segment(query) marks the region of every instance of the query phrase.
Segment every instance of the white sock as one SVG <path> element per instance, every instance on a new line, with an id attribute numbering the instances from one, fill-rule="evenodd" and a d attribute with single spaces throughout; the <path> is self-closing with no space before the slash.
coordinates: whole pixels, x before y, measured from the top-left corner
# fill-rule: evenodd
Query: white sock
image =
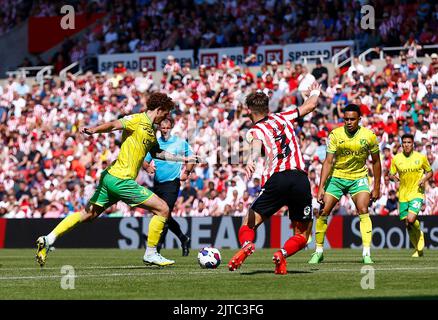
<path id="1" fill-rule="evenodd" d="M 363 256 L 370 256 L 370 247 L 363 247 Z"/>
<path id="2" fill-rule="evenodd" d="M 147 246 L 145 253 L 145 256 L 149 256 L 157 253 L 157 248 L 155 247 L 151 247 Z"/>
<path id="3" fill-rule="evenodd" d="M 284 257 L 287 258 L 287 251 L 285 249 L 281 249 L 281 251 Z"/>
<path id="4" fill-rule="evenodd" d="M 48 242 L 50 246 L 52 246 L 56 240 L 56 235 L 52 232 L 48 234 L 47 237 Z"/>
<path id="5" fill-rule="evenodd" d="M 316 252 L 319 253 L 323 253 L 323 247 L 317 246 L 316 247 Z"/>

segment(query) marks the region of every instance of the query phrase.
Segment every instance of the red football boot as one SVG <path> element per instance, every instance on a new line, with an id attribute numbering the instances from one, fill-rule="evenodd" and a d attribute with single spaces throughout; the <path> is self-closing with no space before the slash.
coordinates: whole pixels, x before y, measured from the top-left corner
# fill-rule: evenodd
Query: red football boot
<path id="1" fill-rule="evenodd" d="M 255 244 L 251 242 L 249 242 L 233 256 L 228 265 L 230 271 L 234 271 L 238 269 L 249 255 L 253 254 L 255 250 Z"/>
<path id="2" fill-rule="evenodd" d="M 280 251 L 275 252 L 273 256 L 273 261 L 275 265 L 275 274 L 286 275 L 287 273 L 287 263 L 286 259 L 283 254 L 282 251 L 278 250 Z"/>

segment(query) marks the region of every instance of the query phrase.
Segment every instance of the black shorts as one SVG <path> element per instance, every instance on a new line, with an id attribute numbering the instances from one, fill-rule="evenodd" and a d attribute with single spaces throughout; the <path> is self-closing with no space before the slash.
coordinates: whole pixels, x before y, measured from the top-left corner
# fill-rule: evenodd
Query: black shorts
<path id="1" fill-rule="evenodd" d="M 305 172 L 297 170 L 287 170 L 289 171 L 276 172 L 267 180 L 258 197 L 253 203 L 251 207 L 252 210 L 267 217 L 271 216 L 284 206 L 288 206 L 289 212 L 289 218 L 294 221 L 312 220 L 312 199 L 310 183 Z"/>
<path id="2" fill-rule="evenodd" d="M 180 188 L 180 179 L 178 178 L 176 179 L 171 181 L 167 181 L 162 183 L 155 181 L 154 184 L 153 191 L 155 194 L 166 202 L 169 208 L 169 212 L 172 213 L 175 204 L 177 200 Z"/>

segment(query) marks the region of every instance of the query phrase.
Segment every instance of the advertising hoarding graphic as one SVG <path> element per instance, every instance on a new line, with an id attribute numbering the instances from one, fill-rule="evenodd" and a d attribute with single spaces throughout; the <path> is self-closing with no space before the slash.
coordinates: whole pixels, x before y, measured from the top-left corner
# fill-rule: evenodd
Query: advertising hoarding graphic
<path id="1" fill-rule="evenodd" d="M 140 63 L 139 70 L 142 70 L 143 68 L 147 68 L 149 72 L 150 71 L 156 71 L 157 69 L 156 62 L 156 58 L 154 57 L 140 57 Z"/>
<path id="2" fill-rule="evenodd" d="M 217 53 L 201 53 L 200 56 L 200 64 L 202 64 L 208 67 L 214 67 L 218 66 L 219 62 L 219 57 Z"/>
<path id="3" fill-rule="evenodd" d="M 371 217 L 373 225 L 372 242 L 372 248 L 376 249 L 385 248 L 394 249 L 413 248 L 410 242 L 409 237 L 403 222 L 401 222 L 397 216 L 391 216 L 387 217 Z M 361 248 L 362 243 L 359 225 L 359 217 L 353 217 L 349 216 L 344 218 L 344 240 L 343 247 L 348 248 Z M 434 216 L 418 216 L 425 239 L 425 248 L 434 249 L 438 248 L 438 217 Z"/>
<path id="4" fill-rule="evenodd" d="M 265 62 L 266 64 L 270 64 L 271 62 L 275 61 L 279 64 L 283 64 L 284 63 L 283 58 L 283 50 L 279 49 L 275 50 L 266 50 L 265 53 Z"/>
<path id="5" fill-rule="evenodd" d="M 283 46 L 276 45 L 262 46 L 258 46 L 255 50 L 251 51 L 244 47 L 221 48 L 211 49 L 200 49 L 197 58 L 199 64 L 203 64 L 210 67 L 219 65 L 224 54 L 230 58 L 237 65 L 245 65 L 245 59 L 251 54 L 255 54 L 258 65 L 268 64 L 275 60 L 280 64 L 282 64 L 289 59 L 293 62 L 300 61 L 302 57 L 317 55 L 323 56 L 325 61 L 331 58 L 337 51 L 341 50 L 347 46 L 354 46 L 354 41 L 335 41 L 331 42 L 324 42 L 308 43 L 290 44 Z M 194 50 L 175 50 L 177 51 L 113 54 L 99 55 L 98 60 L 99 72 L 112 72 L 114 67 L 117 63 L 122 62 L 129 72 L 139 72 L 144 66 L 151 71 L 162 71 L 167 61 L 168 54 L 174 56 L 176 61 L 182 66 L 189 61 L 193 69 L 199 66 L 195 65 Z"/>
<path id="6" fill-rule="evenodd" d="M 144 247 L 147 236 L 150 217 L 139 218 L 128 217 L 126 218 L 100 218 L 92 223 L 82 224 L 56 242 L 56 247 L 63 248 L 109 248 L 136 249 Z M 194 250 L 211 245 L 220 248 L 228 248 L 235 249 L 240 247 L 238 239 L 238 232 L 242 222 L 242 217 L 208 217 L 196 218 L 175 218 L 181 226 L 182 231 L 191 237 L 191 245 Z M 33 248 L 36 239 L 40 236 L 49 233 L 62 219 L 0 219 L 0 248 Z M 325 244 L 326 248 L 361 248 L 362 242 L 359 226 L 359 218 L 354 216 L 333 216 L 329 218 Z M 398 249 L 411 247 L 404 224 L 396 217 L 371 217 L 373 225 L 373 249 L 385 248 Z M 274 216 L 257 229 L 255 241 L 257 248 L 280 248 L 293 233 L 288 217 Z M 433 249 L 438 249 L 438 217 L 419 217 L 425 237 L 426 248 Z M 165 248 L 180 248 L 180 244 L 174 233 L 168 232 L 164 245 Z M 309 249 L 314 249 L 314 236 L 313 241 L 308 245 Z"/>

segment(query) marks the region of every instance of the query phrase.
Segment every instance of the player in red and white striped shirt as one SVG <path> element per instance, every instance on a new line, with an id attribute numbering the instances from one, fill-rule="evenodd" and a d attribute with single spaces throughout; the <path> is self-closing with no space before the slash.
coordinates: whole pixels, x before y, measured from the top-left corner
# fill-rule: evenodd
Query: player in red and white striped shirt
<path id="1" fill-rule="evenodd" d="M 286 257 L 290 256 L 305 247 L 312 227 L 312 198 L 309 180 L 305 171 L 303 158 L 293 128 L 293 123 L 298 117 L 302 117 L 313 111 L 316 108 L 321 86 L 315 82 L 309 88 L 310 95 L 303 105 L 292 111 L 269 114 L 269 97 L 260 92 L 250 94 L 246 99 L 250 117 L 254 125 L 248 132 L 247 139 L 251 146 L 251 151 L 246 168 L 247 179 L 251 176 L 255 169 L 255 161 L 260 155 L 263 147 L 268 160 L 262 181 L 262 189 L 258 197 L 254 202 L 248 212 L 239 231 L 239 238 L 242 248 L 231 259 L 228 266 L 230 271 L 236 270 L 255 249 L 254 241 L 256 228 L 281 208 L 286 205 L 289 209 L 289 214 L 294 230 L 294 236 L 287 240 L 282 249 L 274 253 L 275 274 L 287 274 Z"/>
<path id="2" fill-rule="evenodd" d="M 267 156 L 267 166 L 262 177 L 262 186 L 276 172 L 295 169 L 304 170 L 304 162 L 292 124 L 299 115 L 298 109 L 293 109 L 295 110 L 279 113 L 270 114 L 256 123 L 247 133 L 247 139 L 250 143 L 255 139 L 261 141 L 265 149 Z"/>

